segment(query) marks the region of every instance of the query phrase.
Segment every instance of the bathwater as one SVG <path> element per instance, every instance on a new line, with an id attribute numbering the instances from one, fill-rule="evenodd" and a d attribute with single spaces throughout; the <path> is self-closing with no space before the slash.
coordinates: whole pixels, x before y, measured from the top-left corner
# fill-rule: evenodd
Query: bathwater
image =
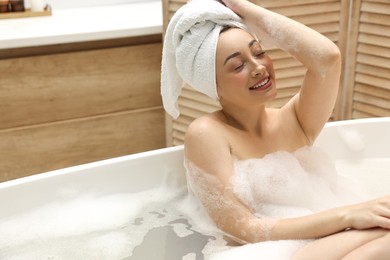
<path id="1" fill-rule="evenodd" d="M 100 259 L 171 260 L 182 259 L 187 260 L 210 259 L 237 259 L 242 256 L 246 259 L 284 259 L 281 255 L 281 248 L 286 251 L 296 249 L 296 245 L 282 242 L 278 244 L 271 242 L 258 243 L 239 247 L 229 243 L 224 238 L 223 234 L 217 231 L 194 198 L 188 195 L 186 187 L 181 186 L 175 187 L 162 187 L 137 193 L 104 195 L 94 194 L 87 194 L 73 198 L 64 198 L 31 210 L 0 219 L 0 259 L 6 260 L 15 259 L 49 259 L 53 260 L 62 259 Z M 373 197 L 388 194 L 390 189 L 390 158 L 369 158 L 360 161 L 336 160 L 336 167 L 340 174 L 347 176 L 353 175 L 359 184 Z"/>

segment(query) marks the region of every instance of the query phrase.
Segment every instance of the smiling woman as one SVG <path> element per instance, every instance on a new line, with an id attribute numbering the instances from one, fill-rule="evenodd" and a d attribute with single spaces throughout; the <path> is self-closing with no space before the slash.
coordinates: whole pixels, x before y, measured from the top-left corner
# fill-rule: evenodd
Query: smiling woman
<path id="1" fill-rule="evenodd" d="M 363 255 L 367 259 L 390 257 L 390 251 L 384 246 L 390 241 L 390 196 L 386 195 L 370 201 L 364 201 L 363 194 L 356 193 L 337 179 L 337 174 L 327 159 L 327 155 L 312 146 L 331 115 L 337 98 L 341 69 L 341 56 L 338 47 L 328 38 L 296 21 L 244 0 L 224 0 L 222 4 L 212 0 L 194 0 L 175 13 L 167 29 L 163 52 L 172 54 L 163 56 L 163 71 L 177 71 L 179 78 L 196 89 L 218 100 L 221 109 L 198 118 L 190 124 L 185 136 L 185 163 L 189 186 L 216 225 L 231 238 L 242 244 L 270 241 L 303 240 L 303 244 L 296 244 L 288 259 L 314 259 L 323 256 L 327 259 L 355 259 L 356 255 Z M 298 92 L 280 108 L 270 108 L 265 105 L 276 96 L 275 74 L 271 60 L 253 35 L 273 40 L 276 45 L 302 63 L 306 70 Z M 171 81 L 163 75 L 162 94 L 166 111 L 177 119 L 179 112 L 173 105 L 177 99 L 179 80 Z M 194 34 L 201 43 L 185 48 L 186 54 L 183 58 L 178 51 Z M 186 66 L 182 68 L 181 64 L 200 64 L 204 66 Z M 176 61 L 169 63 L 164 60 L 170 58 Z M 231 26 L 232 20 L 241 26 Z M 204 75 L 205 68 L 211 75 Z M 223 20 L 218 14 L 225 14 Z M 308 199 L 306 194 L 314 194 Z M 198 82 L 198 78 L 207 80 Z"/>
<path id="2" fill-rule="evenodd" d="M 215 229 L 199 205 L 187 191 L 183 163 L 183 146 L 177 146 L 149 152 L 131 155 L 36 175 L 0 184 L 0 258 L 5 260 L 12 259 L 64 259 L 153 259 L 157 260 L 190 259 L 231 260 L 287 259 L 290 252 L 297 245 L 301 245 L 306 241 L 270 241 L 237 247 L 231 243 L 227 243 L 227 238 Z M 390 131 L 390 118 L 377 119 L 342 121 L 327 124 L 317 141 L 316 146 L 330 153 L 335 160 L 337 169 L 341 175 L 363 184 L 371 198 L 388 193 L 390 185 L 390 139 L 381 139 Z M 297 189 L 293 194 L 289 193 L 287 198 L 305 190 Z M 310 196 L 316 205 L 314 192 L 309 192 Z M 296 207 L 295 210 L 304 210 Z"/>
<path id="3" fill-rule="evenodd" d="M 258 40 L 251 34 L 246 31 L 236 28 L 224 29 L 219 38 L 216 53 L 216 76 L 217 88 L 219 96 L 219 101 L 223 107 L 225 102 L 229 102 L 229 95 L 236 96 L 236 102 L 248 102 L 237 96 L 237 92 L 228 91 L 231 89 L 236 89 L 241 85 L 245 86 L 243 90 L 252 90 L 245 93 L 249 95 L 263 93 L 263 102 L 272 100 L 276 94 L 276 89 L 275 74 L 272 62 L 269 56 L 262 48 Z M 246 72 L 254 76 L 252 81 L 247 83 L 247 77 L 244 76 Z M 259 103 L 258 96 L 253 95 L 255 103 Z M 234 39 L 244 39 L 241 41 L 234 41 Z"/>

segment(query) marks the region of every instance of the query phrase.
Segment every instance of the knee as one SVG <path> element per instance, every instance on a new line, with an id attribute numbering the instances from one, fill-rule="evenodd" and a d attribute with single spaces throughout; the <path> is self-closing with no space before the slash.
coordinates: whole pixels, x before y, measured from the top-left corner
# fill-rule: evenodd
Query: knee
<path id="1" fill-rule="evenodd" d="M 380 228 L 375 228 L 367 231 L 369 232 L 367 233 L 371 233 L 373 237 L 373 238 L 377 239 L 378 238 L 385 238 L 390 239 L 390 230 L 388 230 Z"/>
<path id="2" fill-rule="evenodd" d="M 390 245 L 390 230 L 386 230 L 384 236 L 383 236 L 385 240 L 389 242 Z"/>
<path id="3" fill-rule="evenodd" d="M 376 232 L 378 235 L 377 234 L 378 238 L 380 238 L 387 241 L 390 239 L 390 230 L 382 229 L 377 229 L 373 232 Z"/>

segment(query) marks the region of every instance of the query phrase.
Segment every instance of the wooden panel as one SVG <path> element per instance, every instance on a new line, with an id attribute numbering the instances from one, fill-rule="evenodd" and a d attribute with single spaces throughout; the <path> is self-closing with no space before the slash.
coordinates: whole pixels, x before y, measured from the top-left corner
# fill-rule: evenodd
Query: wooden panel
<path id="1" fill-rule="evenodd" d="M 303 8 L 307 5 L 313 4 L 330 3 L 334 2 L 338 2 L 340 0 L 296 0 L 292 1 L 286 0 L 271 0 L 273 1 L 267 0 L 251 0 L 251 2 L 255 3 L 264 7 L 267 8 L 271 9 L 277 7 L 288 7 L 288 6 L 292 7 L 296 6 L 300 6 Z"/>
<path id="2" fill-rule="evenodd" d="M 390 74 L 386 68 L 381 68 L 373 66 L 367 65 L 360 63 L 358 63 L 356 68 L 356 72 L 360 72 L 359 73 L 373 76 L 377 78 L 379 78 L 381 77 L 385 79 L 389 79 L 390 81 Z M 359 85 L 357 84 L 356 83 L 355 88 Z M 386 88 L 386 86 L 383 87 Z"/>
<path id="3" fill-rule="evenodd" d="M 323 34 L 339 45 L 343 52 L 345 51 L 345 44 L 349 5 L 345 0 L 296 0 L 292 1 L 286 0 L 254 0 L 255 3 L 292 18 L 307 25 Z M 172 120 L 167 115 L 167 145 L 173 145 L 182 144 L 186 129 L 193 119 L 220 108 L 217 102 L 211 100 L 207 96 L 191 91 L 188 86 L 183 90 L 179 100 L 179 106 L 181 113 L 180 117 L 176 120 Z M 278 94 L 276 99 L 269 103 L 269 107 L 281 107 L 294 95 L 298 92 L 306 70 L 300 62 L 281 50 L 271 46 L 266 49 L 273 61 L 277 80 L 276 83 L 278 90 Z M 169 20 L 177 9 L 181 7 L 186 1 L 178 1 L 164 0 L 164 6 L 168 6 L 164 13 L 164 20 L 165 29 Z"/>
<path id="4" fill-rule="evenodd" d="M 143 151 L 161 148 L 165 146 L 164 123 L 164 112 L 162 107 L 141 110 L 88 118 L 27 127 L 22 127 L 18 129 L 0 131 L 0 151 L 1 155 L 0 166 L 0 181 L 7 180 L 70 166 Z"/>
<path id="5" fill-rule="evenodd" d="M 361 10 L 364 12 L 368 12 L 372 13 L 389 15 L 390 13 L 390 5 L 388 4 L 377 2 L 378 1 L 373 2 L 367 1 L 363 1 L 362 3 Z"/>
<path id="6" fill-rule="evenodd" d="M 378 107 L 381 107 L 389 111 L 386 115 L 390 115 L 390 108 L 390 104 L 386 98 L 384 98 L 372 95 L 367 95 L 367 93 L 361 93 L 357 91 L 355 93 L 355 101 L 367 104 Z"/>
<path id="7" fill-rule="evenodd" d="M 356 76 L 356 83 L 361 83 L 366 84 L 371 86 L 380 88 L 390 90 L 390 80 L 385 79 L 380 77 L 371 76 L 360 73 L 357 73 Z"/>
<path id="8" fill-rule="evenodd" d="M 143 108 L 147 106 L 161 106 L 160 89 L 161 43 L 69 53 L 0 60 L 0 76 L 1 80 L 0 91 L 0 110 L 2 114 L 0 118 L 0 129 L 65 120 L 135 109 Z"/>
<path id="9" fill-rule="evenodd" d="M 14 58 L 19 57 L 26 57 L 40 55 L 62 53 L 81 51 L 95 50 L 107 48 L 113 48 L 131 46 L 145 44 L 158 43 L 162 43 L 162 34 L 155 34 L 151 35 L 146 35 L 135 37 L 134 36 L 130 37 L 111 39 L 98 40 L 83 42 L 78 42 L 62 44 L 44 45 L 37 46 L 16 48 L 8 49 L 0 49 L 0 59 Z"/>
<path id="10" fill-rule="evenodd" d="M 353 115 L 352 113 L 352 118 L 360 118 L 356 115 L 371 115 L 371 117 L 377 117 L 386 116 L 390 116 L 389 110 L 385 109 L 386 108 L 379 107 L 375 105 L 369 104 L 362 102 L 357 101 L 359 100 L 355 100 L 353 106 L 353 111 L 352 109 Z"/>
<path id="11" fill-rule="evenodd" d="M 362 43 L 359 43 L 358 48 L 358 52 L 364 54 L 369 54 L 384 58 L 390 58 L 390 48 L 383 47 L 379 46 Z"/>
<path id="12" fill-rule="evenodd" d="M 354 11 L 355 16 L 352 16 L 352 23 L 356 41 L 351 41 L 351 48 L 350 57 L 352 66 L 350 69 L 350 76 L 351 82 L 347 85 L 348 89 L 347 102 L 346 112 L 347 118 L 358 118 L 370 116 L 390 116 L 390 1 L 361 0 L 361 5 L 356 5 Z"/>
<path id="13" fill-rule="evenodd" d="M 150 37 L 118 39 L 84 43 L 4 50 L 0 51 L 0 111 L 0 181 L 4 181 L 60 168 L 164 147 L 165 141 L 165 120 L 160 93 L 161 39 L 161 35 Z"/>
<path id="14" fill-rule="evenodd" d="M 383 3 L 387 4 L 390 2 L 387 0 L 366 0 L 365 2 L 369 3 L 370 2 L 379 3 Z"/>

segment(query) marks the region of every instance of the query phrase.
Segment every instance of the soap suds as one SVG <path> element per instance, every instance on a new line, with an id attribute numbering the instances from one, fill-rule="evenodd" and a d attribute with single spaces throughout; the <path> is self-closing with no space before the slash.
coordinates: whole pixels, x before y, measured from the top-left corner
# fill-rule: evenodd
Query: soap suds
<path id="1" fill-rule="evenodd" d="M 194 259 L 219 260 L 236 259 L 243 256 L 248 259 L 281 259 L 309 241 L 271 241 L 241 246 L 236 246 L 226 238 L 224 233 L 218 230 L 194 195 L 187 192 L 187 188 L 173 180 L 168 185 L 138 193 L 125 193 L 100 196 L 99 194 L 88 194 L 75 190 L 60 190 L 64 196 L 59 200 L 25 212 L 0 219 L 0 259 L 126 259 L 159 259 L 182 259 L 187 260 Z M 390 162 L 389 158 L 368 158 L 358 162 L 354 161 L 336 161 L 336 167 L 342 176 L 356 179 L 372 197 L 389 193 L 390 179 L 389 171 Z M 303 183 L 277 173 L 271 178 L 268 184 L 261 184 L 266 174 L 263 170 L 263 176 L 259 173 L 250 178 L 257 192 L 248 191 L 244 176 L 237 175 L 236 192 L 247 203 L 258 209 L 258 218 L 264 218 L 264 211 L 277 216 L 297 209 L 296 214 L 302 214 L 302 205 L 279 208 L 272 204 L 265 203 L 260 206 L 255 202 L 256 198 L 266 199 L 269 195 L 265 188 L 272 189 L 272 185 L 286 185 L 291 188 L 302 188 Z M 339 179 L 329 174 L 329 170 L 335 171 L 334 166 L 324 159 L 322 152 L 306 154 L 304 150 L 295 154 L 301 163 L 302 168 L 309 172 L 319 172 L 322 177 L 338 184 Z M 299 166 L 283 155 L 278 155 L 286 164 L 286 169 L 299 169 Z M 259 162 L 248 162 L 236 164 L 243 169 L 254 169 L 258 167 Z M 322 161 L 320 169 L 316 165 L 319 157 Z M 284 197 L 274 193 L 276 199 Z M 307 176 L 309 184 L 313 176 Z M 265 230 L 273 228 L 271 223 Z M 293 174 L 299 175 L 304 173 L 298 172 Z"/>

